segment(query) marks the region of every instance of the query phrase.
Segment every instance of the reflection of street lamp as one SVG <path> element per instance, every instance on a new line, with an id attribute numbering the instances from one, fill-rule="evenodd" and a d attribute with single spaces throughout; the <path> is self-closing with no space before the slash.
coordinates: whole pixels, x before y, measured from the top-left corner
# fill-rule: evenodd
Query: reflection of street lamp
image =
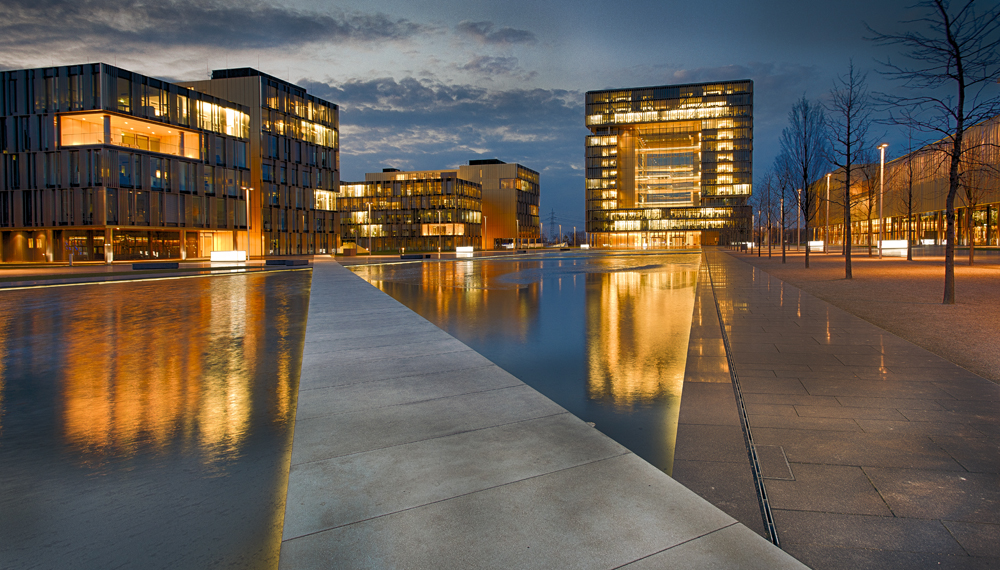
<path id="1" fill-rule="evenodd" d="M 832 173 L 828 173 L 826 176 L 827 185 L 826 192 L 826 227 L 824 237 L 824 253 L 829 253 L 828 247 L 830 239 L 829 236 L 830 226 L 829 221 L 830 199 L 830 179 Z"/>
<path id="2" fill-rule="evenodd" d="M 250 225 L 251 221 L 250 196 L 253 187 L 242 187 L 245 193 L 246 207 L 246 225 L 247 239 L 246 243 L 247 249 L 247 258 L 249 261 L 250 255 Z"/>
<path id="3" fill-rule="evenodd" d="M 883 143 L 879 145 L 880 155 L 880 184 L 879 207 L 879 259 L 882 259 L 882 243 L 884 238 L 883 233 L 884 228 L 883 207 L 884 183 L 884 174 L 885 150 L 889 144 Z"/>

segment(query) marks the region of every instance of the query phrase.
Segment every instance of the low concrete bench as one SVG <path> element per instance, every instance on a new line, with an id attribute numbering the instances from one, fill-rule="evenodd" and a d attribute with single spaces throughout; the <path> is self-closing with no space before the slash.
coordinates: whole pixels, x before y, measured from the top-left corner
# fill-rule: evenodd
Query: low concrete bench
<path id="1" fill-rule="evenodd" d="M 431 254 L 401 254 L 399 259 L 420 259 L 431 258 Z"/>
<path id="2" fill-rule="evenodd" d="M 309 261 L 306 259 L 287 259 L 283 260 L 279 259 L 270 259 L 265 261 L 265 265 L 274 265 L 297 266 L 308 265 Z"/>
<path id="3" fill-rule="evenodd" d="M 147 262 L 145 263 L 132 263 L 132 270 L 148 270 L 171 269 L 179 269 L 179 262 Z"/>

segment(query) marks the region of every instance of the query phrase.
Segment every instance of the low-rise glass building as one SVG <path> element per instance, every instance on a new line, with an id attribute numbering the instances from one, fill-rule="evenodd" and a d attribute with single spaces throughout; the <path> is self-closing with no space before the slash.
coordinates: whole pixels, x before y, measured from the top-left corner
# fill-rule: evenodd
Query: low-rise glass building
<path id="1" fill-rule="evenodd" d="M 687 247 L 718 243 L 747 234 L 751 215 L 747 203 L 752 190 L 753 81 L 737 81 L 595 91 L 586 93 L 586 125 L 591 132 L 586 141 L 586 205 L 587 227 L 591 247 L 633 249 Z"/>
<path id="2" fill-rule="evenodd" d="M 344 244 L 353 243 L 372 252 L 429 251 L 448 251 L 460 246 L 481 247 L 482 185 L 460 178 L 457 171 L 418 171 L 402 172 L 396 169 L 386 169 L 381 173 L 367 173 L 365 182 L 343 183 L 337 202 Z"/>

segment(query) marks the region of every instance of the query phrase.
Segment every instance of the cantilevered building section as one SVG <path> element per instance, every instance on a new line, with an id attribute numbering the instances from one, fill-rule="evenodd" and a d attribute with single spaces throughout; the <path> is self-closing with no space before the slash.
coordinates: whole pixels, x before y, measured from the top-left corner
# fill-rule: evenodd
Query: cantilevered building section
<path id="1" fill-rule="evenodd" d="M 641 249 L 650 248 L 693 247 L 738 239 L 749 228 L 750 214 L 747 202 L 752 190 L 752 112 L 753 82 L 747 79 L 741 81 L 595 91 L 586 93 L 586 124 L 591 133 L 586 142 L 586 195 L 587 227 L 592 247 Z"/>
<path id="2" fill-rule="evenodd" d="M 238 103 L 248 108 L 250 133 L 251 209 L 250 256 L 329 253 L 337 248 L 339 224 L 334 210 L 335 194 L 339 188 L 339 111 L 338 106 L 307 93 L 305 89 L 251 68 L 213 70 L 211 80 L 187 82 L 181 85 Z"/>
<path id="3" fill-rule="evenodd" d="M 248 165 L 249 109 L 242 105 L 102 63 L 1 72 L 0 79 L 0 236 L 3 262 L 61 261 L 69 259 L 99 261 L 203 257 L 213 251 L 235 249 L 239 240 L 246 240 L 247 210 L 243 188 L 251 183 Z"/>

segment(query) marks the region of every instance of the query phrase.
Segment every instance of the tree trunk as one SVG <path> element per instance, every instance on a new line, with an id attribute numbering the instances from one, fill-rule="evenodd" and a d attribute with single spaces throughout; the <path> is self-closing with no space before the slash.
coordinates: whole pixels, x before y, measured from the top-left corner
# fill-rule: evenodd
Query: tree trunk
<path id="1" fill-rule="evenodd" d="M 907 227 L 907 260 L 912 261 L 913 227 L 912 229 L 913 221 L 912 207 L 908 214 Z"/>
<path id="2" fill-rule="evenodd" d="M 807 217 L 803 216 L 804 219 L 803 224 L 804 233 L 807 238 L 807 242 L 805 252 L 805 268 L 809 269 L 810 265 L 810 250 L 808 237 L 809 235 L 809 223 Z"/>
<path id="3" fill-rule="evenodd" d="M 974 265 L 975 241 L 973 230 L 974 232 L 974 217 L 972 214 L 972 208 L 970 207 L 966 209 L 966 225 L 967 237 L 969 245 L 969 264 L 970 266 Z"/>

